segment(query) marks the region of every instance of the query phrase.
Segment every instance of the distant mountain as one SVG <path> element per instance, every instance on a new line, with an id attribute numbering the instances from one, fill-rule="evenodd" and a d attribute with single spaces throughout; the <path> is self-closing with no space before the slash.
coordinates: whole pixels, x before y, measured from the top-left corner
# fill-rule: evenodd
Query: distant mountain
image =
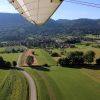
<path id="1" fill-rule="evenodd" d="M 62 19 L 56 20 L 50 19 L 47 23 L 42 26 L 39 26 L 32 24 L 29 22 L 24 18 L 21 15 L 17 14 L 4 13 L 0 13 L 0 39 L 1 41 L 6 40 L 21 40 L 27 38 L 29 36 L 31 36 L 35 34 L 47 35 L 51 35 L 54 34 L 52 35 L 63 34 L 100 34 L 100 19 L 95 20 L 91 19 L 82 19 L 72 20 Z"/>

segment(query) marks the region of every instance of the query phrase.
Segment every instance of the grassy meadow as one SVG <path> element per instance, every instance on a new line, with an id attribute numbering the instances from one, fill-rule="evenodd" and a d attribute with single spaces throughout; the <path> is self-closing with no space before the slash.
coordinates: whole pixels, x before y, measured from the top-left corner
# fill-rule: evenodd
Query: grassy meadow
<path id="1" fill-rule="evenodd" d="M 50 65 L 56 65 L 57 64 L 53 59 L 52 57 L 51 59 L 51 57 L 45 50 L 41 49 L 34 49 L 36 58 L 38 61 L 39 65 L 47 64 Z"/>
<path id="2" fill-rule="evenodd" d="M 38 67 L 33 66 L 33 68 L 28 67 L 26 70 L 32 76 L 36 83 L 38 95 L 38 100 L 72 100 L 99 100 L 100 98 L 100 70 L 87 69 L 81 68 L 83 69 L 66 68 L 61 67 L 59 66 L 55 66 L 57 65 L 53 63 L 56 62 L 45 50 L 39 49 L 35 49 L 35 55 L 39 64 L 43 64 L 47 63 L 52 65 L 49 67 L 38 66 Z M 92 48 L 92 50 L 96 50 L 97 55 L 95 56 L 100 57 L 99 50 L 99 49 Z M 54 49 L 53 51 L 55 52 L 55 51 L 60 53 L 62 51 L 58 49 Z M 84 48 L 79 48 L 83 51 L 84 51 Z M 69 51 L 73 50 L 74 49 L 69 49 Z M 91 50 L 90 48 L 86 50 Z M 66 50 L 67 52 L 67 49 Z M 48 58 L 50 59 L 47 59 Z"/>

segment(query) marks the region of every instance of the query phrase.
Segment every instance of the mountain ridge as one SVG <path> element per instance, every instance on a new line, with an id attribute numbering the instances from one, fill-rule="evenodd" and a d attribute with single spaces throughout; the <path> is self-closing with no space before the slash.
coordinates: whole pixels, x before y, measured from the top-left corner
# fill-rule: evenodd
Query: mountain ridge
<path id="1" fill-rule="evenodd" d="M 47 23 L 42 26 L 38 26 L 27 21 L 25 18 L 18 14 L 2 13 L 0 13 L 0 39 L 3 40 L 12 40 L 16 38 L 16 40 L 18 40 L 23 39 L 28 37 L 28 35 L 40 34 L 45 35 L 45 34 L 49 35 L 53 34 L 57 35 L 58 33 L 61 34 L 100 34 L 100 19 L 90 19 L 84 18 L 72 20 L 65 19 L 61 19 L 57 20 L 49 19 Z"/>

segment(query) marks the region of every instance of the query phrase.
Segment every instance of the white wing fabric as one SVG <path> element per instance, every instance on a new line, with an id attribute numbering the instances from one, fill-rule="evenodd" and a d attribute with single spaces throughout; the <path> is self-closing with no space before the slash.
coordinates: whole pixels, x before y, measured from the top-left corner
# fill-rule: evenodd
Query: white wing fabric
<path id="1" fill-rule="evenodd" d="M 36 24 L 41 25 L 45 23 L 52 15 L 60 5 L 61 4 L 63 0 L 8 0 L 15 8 L 16 9 L 18 10 L 20 14 L 24 16 L 25 18 L 31 22 L 34 22 Z"/>

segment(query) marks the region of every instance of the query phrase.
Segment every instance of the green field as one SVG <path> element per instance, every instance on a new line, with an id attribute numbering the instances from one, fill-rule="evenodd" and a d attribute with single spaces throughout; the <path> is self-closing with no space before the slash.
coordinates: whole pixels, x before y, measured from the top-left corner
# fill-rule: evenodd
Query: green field
<path id="1" fill-rule="evenodd" d="M 5 77 L 4 78 L 2 81 L 2 84 L 0 84 L 0 100 L 27 100 L 28 96 L 28 90 L 27 92 L 28 87 L 27 83 L 24 77 L 19 71 L 15 70 L 10 70 L 8 75 Z M 5 75 L 4 72 L 3 74 Z"/>
<path id="2" fill-rule="evenodd" d="M 2 56 L 5 61 L 10 61 L 8 62 L 17 61 L 18 58 L 20 53 L 7 53 L 9 54 L 5 53 L 4 54 L 0 54 L 0 56 Z"/>
<path id="3" fill-rule="evenodd" d="M 3 48 L 0 48 L 0 52 L 4 51 L 5 49 L 5 47 L 1 47 Z"/>
<path id="4" fill-rule="evenodd" d="M 20 53 L 0 53 L 0 56 L 3 57 L 4 60 L 7 61 L 12 62 L 13 61 L 17 61 L 18 58 Z M 5 51 L 6 47 L 2 48 L 0 48 L 0 52 L 1 52 Z"/>
<path id="5" fill-rule="evenodd" d="M 25 69 L 32 77 L 35 80 L 37 91 L 38 100 L 99 100 L 100 98 L 100 70 L 87 69 L 83 68 L 82 69 L 66 68 L 59 66 L 57 66 L 57 64 L 56 60 L 52 57 L 50 56 L 48 52 L 42 49 L 34 49 L 36 58 L 39 66 L 33 66 L 33 68 L 27 67 Z M 0 100 L 27 100 L 28 98 L 28 84 L 26 80 L 22 74 L 17 70 L 13 69 L 7 70 L 0 69 Z M 61 50 L 63 49 L 54 49 L 51 51 L 55 52 L 59 52 L 57 53 L 61 54 L 61 52 L 66 51 L 64 57 L 66 54 L 66 52 L 71 51 L 76 51 L 78 50 L 86 52 L 86 51 L 91 50 L 95 51 L 96 53 L 96 58 L 100 57 L 100 49 L 91 47 L 87 48 L 84 46 L 82 46 L 78 45 L 78 48 L 72 48 Z M 11 62 L 18 59 L 19 53 L 11 53 L 9 54 L 0 54 L 6 61 L 10 61 Z M 45 65 L 43 64 L 47 64 L 51 67 L 44 67 L 40 65 Z"/>
<path id="6" fill-rule="evenodd" d="M 55 65 L 45 69 L 49 69 L 48 70 L 44 70 L 45 68 L 44 69 L 38 68 L 39 69 L 33 68 L 26 68 L 27 72 L 29 72 L 35 81 L 36 83 L 38 95 L 38 100 L 71 100 L 99 100 L 100 98 L 100 72 L 99 70 L 81 69 L 63 68 L 59 66 L 55 66 Z M 55 61 L 53 61 L 51 56 L 45 51 L 40 49 L 37 49 L 39 50 L 35 53 L 38 55 L 42 55 L 37 57 L 38 62 L 40 62 L 39 64 L 47 63 L 46 62 L 46 58 L 49 58 L 49 63 L 51 64 Z M 43 54 L 44 51 L 46 54 L 47 55 Z M 39 61 L 42 60 L 42 62 Z M 45 55 L 45 57 L 43 56 Z"/>
<path id="7" fill-rule="evenodd" d="M 28 98 L 28 84 L 25 78 L 18 70 L 12 69 L 4 70 L 6 69 L 0 69 L 0 100 L 27 100 Z M 20 53 L 8 53 L 10 54 L 5 53 L 4 54 L 0 54 L 0 57 L 1 55 L 4 59 L 5 60 L 10 62 L 15 61 L 17 61 L 19 54 Z"/>
<path id="8" fill-rule="evenodd" d="M 55 65 L 58 64 L 54 61 L 53 57 L 52 59 L 51 57 L 47 52 L 42 49 L 34 49 L 35 53 L 35 55 L 38 60 L 39 65 L 47 64 L 50 65 Z"/>

